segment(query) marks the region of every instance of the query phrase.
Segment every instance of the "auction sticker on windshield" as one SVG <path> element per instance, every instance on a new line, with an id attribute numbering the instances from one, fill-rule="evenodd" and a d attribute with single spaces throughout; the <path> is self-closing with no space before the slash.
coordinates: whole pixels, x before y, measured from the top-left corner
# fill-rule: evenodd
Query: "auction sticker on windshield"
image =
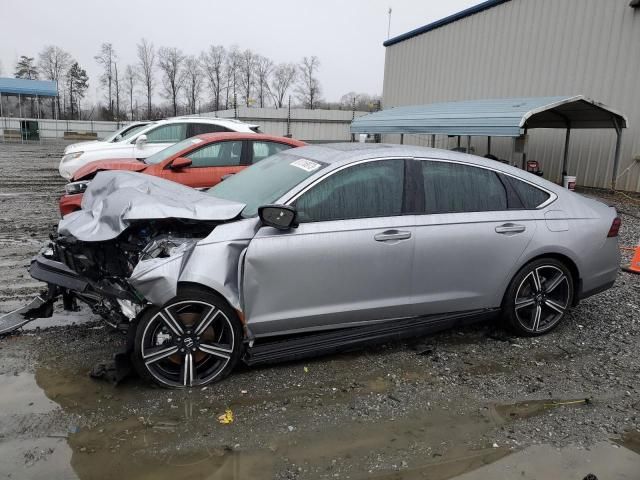
<path id="1" fill-rule="evenodd" d="M 311 172 L 319 168 L 321 164 L 305 159 L 299 159 L 291 163 L 291 165 L 304 170 L 307 172 Z"/>

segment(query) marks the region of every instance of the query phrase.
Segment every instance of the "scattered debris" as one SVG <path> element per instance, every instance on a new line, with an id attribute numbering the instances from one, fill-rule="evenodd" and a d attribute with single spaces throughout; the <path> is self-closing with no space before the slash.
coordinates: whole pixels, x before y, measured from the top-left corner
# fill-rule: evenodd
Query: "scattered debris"
<path id="1" fill-rule="evenodd" d="M 227 408 L 224 414 L 219 415 L 218 418 L 219 423 L 224 424 L 229 424 L 233 423 L 234 419 L 233 411 L 229 408 Z"/>

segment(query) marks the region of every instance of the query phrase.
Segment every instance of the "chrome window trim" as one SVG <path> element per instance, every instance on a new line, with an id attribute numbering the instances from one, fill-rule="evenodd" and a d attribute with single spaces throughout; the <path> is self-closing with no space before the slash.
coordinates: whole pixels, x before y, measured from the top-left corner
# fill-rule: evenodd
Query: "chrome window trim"
<path id="1" fill-rule="evenodd" d="M 549 198 L 544 202 L 533 209 L 524 208 L 520 210 L 541 210 L 543 209 L 555 201 L 559 197 L 554 192 L 513 174 L 505 172 L 501 170 L 482 165 L 478 165 L 473 163 L 457 160 L 428 157 L 414 157 L 415 160 L 420 161 L 434 161 L 460 164 L 477 168 L 481 168 L 492 171 L 495 173 L 505 175 L 530 185 L 535 188 L 541 190 L 549 195 Z M 469 212 L 460 212 L 463 213 L 471 213 Z"/>

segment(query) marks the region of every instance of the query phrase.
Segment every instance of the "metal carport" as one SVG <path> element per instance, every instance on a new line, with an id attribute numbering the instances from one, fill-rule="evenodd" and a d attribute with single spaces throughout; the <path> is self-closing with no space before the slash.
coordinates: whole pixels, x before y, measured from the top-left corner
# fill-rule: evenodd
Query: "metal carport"
<path id="1" fill-rule="evenodd" d="M 40 98 L 54 98 L 58 97 L 57 82 L 53 81 L 37 80 L 9 78 L 0 78 L 0 117 L 4 117 L 2 96 L 17 96 L 20 113 L 20 118 L 23 118 L 22 109 L 22 97 L 36 98 L 37 108 L 37 118 L 40 119 Z"/>
<path id="2" fill-rule="evenodd" d="M 613 128 L 617 135 L 611 186 L 614 190 L 619 163 L 622 129 L 627 127 L 627 120 L 624 115 L 600 103 L 581 95 L 566 96 L 487 99 L 398 107 L 377 112 L 354 119 L 351 125 L 351 134 L 401 134 L 401 144 L 405 134 L 423 134 L 457 136 L 466 136 L 468 145 L 472 136 L 487 136 L 490 150 L 490 138 L 494 136 L 519 138 L 525 136 L 529 128 L 557 128 L 566 129 L 566 133 L 562 171 L 566 175 L 569 142 L 571 129 L 604 129 Z M 526 152 L 522 162 L 524 168 Z"/>

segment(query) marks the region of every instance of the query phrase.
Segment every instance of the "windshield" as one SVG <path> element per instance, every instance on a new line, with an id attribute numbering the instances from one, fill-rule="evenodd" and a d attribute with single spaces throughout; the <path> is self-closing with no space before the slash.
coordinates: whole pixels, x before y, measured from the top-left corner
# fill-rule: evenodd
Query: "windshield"
<path id="1" fill-rule="evenodd" d="M 148 157 L 144 160 L 144 163 L 149 164 L 157 164 L 161 163 L 165 160 L 179 152 L 193 145 L 204 142 L 203 140 L 198 138 L 188 138 L 171 146 L 166 148 L 155 154 Z"/>
<path id="2" fill-rule="evenodd" d="M 272 203 L 304 180 L 327 166 L 327 164 L 302 158 L 283 152 L 267 158 L 252 166 L 232 176 L 210 189 L 208 193 L 217 197 L 247 204 L 241 214 L 245 217 L 251 217 L 256 215 L 259 207 L 268 204 Z"/>
<path id="3" fill-rule="evenodd" d="M 143 124 L 134 126 L 127 125 L 116 131 L 111 135 L 104 139 L 105 142 L 110 142 L 121 141 L 124 137 L 134 133 L 142 129 L 147 124 Z M 123 132 L 127 132 L 124 135 Z"/>
<path id="4" fill-rule="evenodd" d="M 149 123 L 137 126 L 133 128 L 120 138 L 118 141 L 124 141 L 130 139 L 135 135 L 144 129 L 145 129 L 153 125 L 156 122 L 151 122 L 153 123 Z"/>

